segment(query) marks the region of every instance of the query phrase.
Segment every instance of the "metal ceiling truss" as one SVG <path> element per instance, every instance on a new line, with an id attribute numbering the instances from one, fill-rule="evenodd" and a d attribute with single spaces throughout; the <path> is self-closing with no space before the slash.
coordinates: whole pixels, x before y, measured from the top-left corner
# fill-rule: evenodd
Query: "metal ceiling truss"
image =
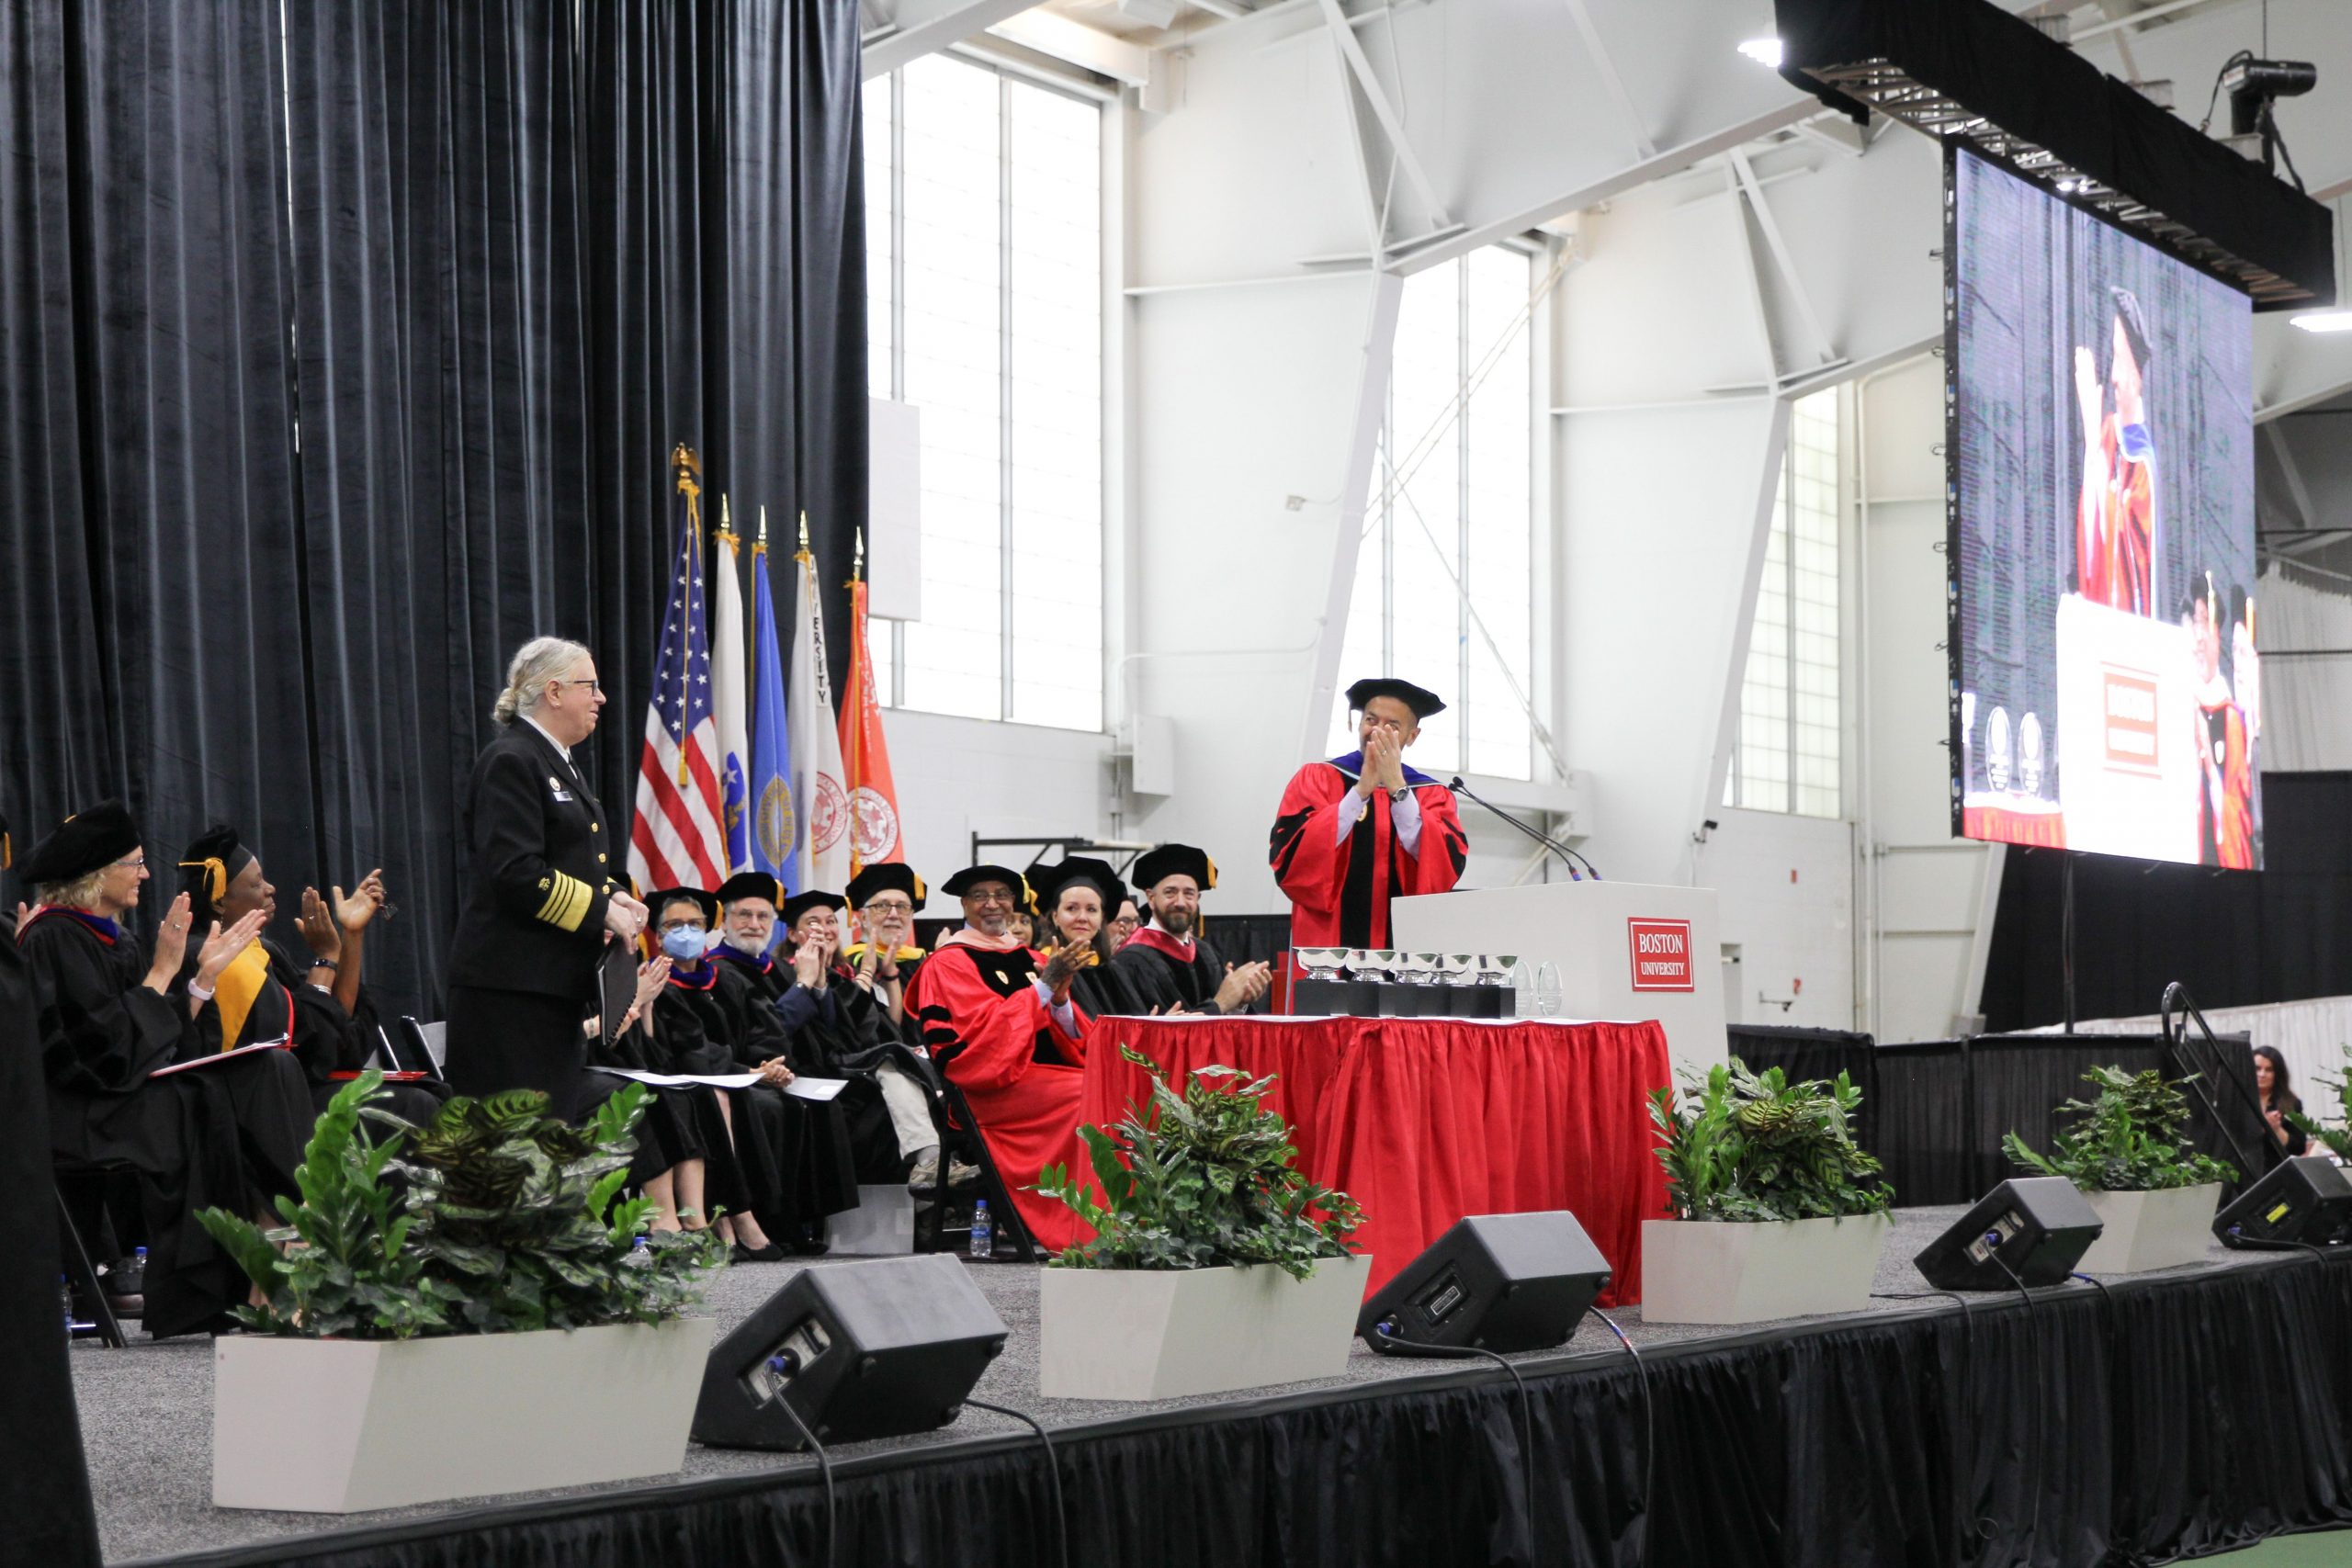
<path id="1" fill-rule="evenodd" d="M 2083 175 L 2050 151 L 2008 131 L 1930 86 L 1919 83 L 1889 60 L 1877 58 L 1846 65 L 1806 68 L 1804 73 L 1941 141 L 1961 141 L 1993 156 L 2018 173 L 2145 237 L 2171 254 L 2248 292 L 2258 303 L 2278 306 L 2314 298 L 2311 290 L 2235 254 L 2132 197 Z"/>

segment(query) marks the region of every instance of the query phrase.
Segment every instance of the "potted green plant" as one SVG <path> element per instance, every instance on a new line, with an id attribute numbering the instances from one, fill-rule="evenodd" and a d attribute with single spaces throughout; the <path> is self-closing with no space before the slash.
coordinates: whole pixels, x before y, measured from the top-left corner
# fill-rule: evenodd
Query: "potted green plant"
<path id="1" fill-rule="evenodd" d="M 1041 1392 L 1049 1398 L 1163 1399 L 1339 1375 L 1344 1366 L 1372 1260 L 1350 1246 L 1363 1213 L 1346 1195 L 1310 1182 L 1295 1168 L 1288 1124 L 1262 1102 L 1272 1077 L 1251 1079 L 1226 1066 L 1198 1068 L 1180 1092 L 1151 1060 L 1122 1046 L 1122 1055 L 1152 1077 L 1148 1106 L 1133 1104 L 1115 1128 L 1080 1127 L 1099 1190 L 1062 1166 L 1044 1169 L 1035 1190 L 1068 1204 L 1094 1234 L 1054 1258 L 1041 1278 Z"/>
<path id="2" fill-rule="evenodd" d="M 640 1236 L 650 1202 L 619 1198 L 647 1091 L 632 1083 L 581 1127 L 548 1116 L 546 1096 L 526 1091 L 450 1100 L 429 1125 L 415 1128 L 377 1109 L 381 1076 L 371 1073 L 341 1089 L 318 1121 L 297 1174 L 301 1198 L 277 1200 L 282 1226 L 269 1229 L 215 1208 L 198 1217 L 252 1280 L 264 1302 L 237 1313 L 250 1333 L 216 1340 L 213 1490 L 216 1506 L 334 1512 L 671 1473 L 680 1468 L 713 1330 L 710 1318 L 685 1318 L 725 1257 L 712 1232 Z M 363 1118 L 384 1124 L 377 1139 L 362 1136 Z"/>
<path id="3" fill-rule="evenodd" d="M 1889 1226 L 1890 1188 L 1878 1179 L 1880 1162 L 1854 1141 L 1851 1119 L 1862 1098 L 1844 1073 L 1833 1082 L 1790 1082 L 1780 1067 L 1756 1074 L 1736 1056 L 1703 1074 L 1686 1073 L 1681 1096 L 1661 1088 L 1649 1098 L 1673 1217 L 1643 1224 L 1644 1320 L 1715 1324 L 1747 1323 L 1863 1308 Z"/>
<path id="4" fill-rule="evenodd" d="M 2004 1135 L 2004 1149 L 2017 1165 L 2040 1175 L 2064 1177 L 2082 1190 L 2106 1227 L 2080 1263 L 2086 1273 L 2125 1273 L 2181 1266 L 2202 1258 L 2212 1241 L 2210 1233 L 2223 1183 L 2236 1176 L 2232 1167 L 2193 1149 L 2185 1134 L 2189 1107 L 2177 1082 L 2168 1084 L 2155 1068 L 2134 1074 L 2111 1066 L 2093 1066 L 2083 1077 L 2098 1090 L 2089 1101 L 2071 1098 L 2057 1109 L 2072 1123 L 2059 1131 L 2048 1156 L 2030 1149 L 2014 1130 Z"/>

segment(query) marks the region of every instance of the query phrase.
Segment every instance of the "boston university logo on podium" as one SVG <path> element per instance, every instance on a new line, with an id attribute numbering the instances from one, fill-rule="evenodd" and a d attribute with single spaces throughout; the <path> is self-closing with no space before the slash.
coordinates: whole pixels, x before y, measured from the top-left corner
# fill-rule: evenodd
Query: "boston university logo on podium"
<path id="1" fill-rule="evenodd" d="M 1691 966 L 1690 921 L 1686 920 L 1632 918 L 1628 921 L 1633 990 L 1691 992 L 1695 989 Z"/>

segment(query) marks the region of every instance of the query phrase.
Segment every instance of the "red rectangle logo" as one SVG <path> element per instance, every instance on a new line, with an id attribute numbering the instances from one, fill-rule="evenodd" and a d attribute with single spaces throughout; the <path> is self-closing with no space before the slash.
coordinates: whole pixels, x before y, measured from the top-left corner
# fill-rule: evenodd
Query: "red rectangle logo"
<path id="1" fill-rule="evenodd" d="M 1633 918 L 1628 922 L 1632 971 L 1632 988 L 1635 991 L 1668 991 L 1690 992 L 1694 991 L 1690 921 Z"/>
<path id="2" fill-rule="evenodd" d="M 2158 686 L 2154 677 L 2109 666 L 2103 669 L 2103 721 L 2106 764 L 2111 769 L 2152 774 L 2159 771 Z"/>

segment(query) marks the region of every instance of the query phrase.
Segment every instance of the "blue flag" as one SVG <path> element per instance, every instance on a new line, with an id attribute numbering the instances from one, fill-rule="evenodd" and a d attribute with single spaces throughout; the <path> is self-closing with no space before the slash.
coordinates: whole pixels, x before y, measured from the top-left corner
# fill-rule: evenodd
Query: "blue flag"
<path id="1" fill-rule="evenodd" d="M 782 644 L 770 586 L 763 515 L 761 537 L 753 550 L 753 623 L 749 723 L 748 796 L 752 829 L 749 849 L 752 866 L 778 877 L 788 895 L 801 890 L 794 850 L 798 834 L 791 785 L 792 773 L 785 692 Z"/>

